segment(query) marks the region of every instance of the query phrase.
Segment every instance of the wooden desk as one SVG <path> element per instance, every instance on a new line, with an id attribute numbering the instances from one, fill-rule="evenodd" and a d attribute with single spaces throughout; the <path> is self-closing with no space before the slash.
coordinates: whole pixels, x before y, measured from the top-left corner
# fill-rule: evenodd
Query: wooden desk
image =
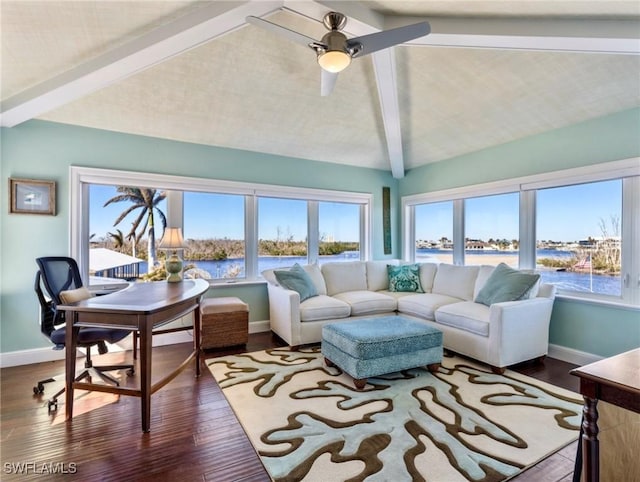
<path id="1" fill-rule="evenodd" d="M 121 291 L 111 294 L 93 298 L 69 305 L 60 305 L 59 309 L 66 310 L 66 419 L 71 421 L 73 414 L 74 388 L 141 397 L 141 408 L 142 430 L 148 433 L 150 429 L 150 398 L 152 394 L 172 380 L 195 358 L 196 362 L 196 375 L 200 376 L 200 320 L 199 305 L 201 297 L 210 288 L 206 280 L 196 279 L 173 283 L 162 282 L 136 283 Z M 140 363 L 138 371 L 140 376 L 140 389 L 75 381 L 77 339 L 79 327 L 97 326 L 138 331 L 140 338 Z M 185 361 L 171 373 L 152 385 L 151 376 L 152 331 L 154 327 L 160 326 L 194 311 L 194 349 Z"/>
<path id="2" fill-rule="evenodd" d="M 598 482 L 600 473 L 598 430 L 598 418 L 597 401 L 601 400 L 640 414 L 640 348 L 572 370 L 570 373 L 580 377 L 580 390 L 585 402 L 583 410 L 583 433 L 581 443 L 583 459 L 582 474 L 586 482 Z M 636 450 L 635 446 L 628 450 Z"/>

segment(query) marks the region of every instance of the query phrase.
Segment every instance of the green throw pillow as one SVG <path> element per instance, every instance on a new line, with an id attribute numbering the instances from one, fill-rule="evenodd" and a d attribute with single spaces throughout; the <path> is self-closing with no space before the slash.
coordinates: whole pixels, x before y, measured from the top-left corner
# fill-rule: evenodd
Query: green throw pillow
<path id="1" fill-rule="evenodd" d="M 494 270 L 476 297 L 475 302 L 489 306 L 494 303 L 519 300 L 523 298 L 535 284 L 538 280 L 540 276 L 536 274 L 530 274 L 511 268 L 504 263 L 500 263 Z"/>
<path id="2" fill-rule="evenodd" d="M 307 299 L 319 295 L 310 277 L 297 262 L 290 270 L 275 270 L 274 273 L 277 280 L 282 286 L 290 290 L 293 290 L 299 293 L 301 302 Z"/>
<path id="3" fill-rule="evenodd" d="M 387 269 L 389 278 L 389 291 L 394 292 L 410 292 L 425 293 L 421 286 L 419 274 L 419 265 L 415 264 L 411 265 L 401 265 L 399 266 L 387 265 Z"/>

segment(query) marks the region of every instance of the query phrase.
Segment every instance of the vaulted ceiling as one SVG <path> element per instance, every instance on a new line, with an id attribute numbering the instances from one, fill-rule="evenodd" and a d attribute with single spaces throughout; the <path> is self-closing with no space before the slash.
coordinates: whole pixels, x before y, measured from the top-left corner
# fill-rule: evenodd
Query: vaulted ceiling
<path id="1" fill-rule="evenodd" d="M 494 1 L 468 0 L 334 2 L 305 0 L 231 2 L 107 1 L 0 1 L 2 126 L 13 127 L 32 118 L 149 136 L 387 170 L 400 178 L 409 169 L 640 105 L 640 1 L 524 0 Z M 419 39 L 357 59 L 340 74 L 332 95 L 320 97 L 320 70 L 312 50 L 245 22 L 247 14 L 261 17 L 318 40 L 326 31 L 320 20 L 331 9 L 348 15 L 345 32 L 349 38 L 424 20 L 429 21 L 432 33 Z"/>

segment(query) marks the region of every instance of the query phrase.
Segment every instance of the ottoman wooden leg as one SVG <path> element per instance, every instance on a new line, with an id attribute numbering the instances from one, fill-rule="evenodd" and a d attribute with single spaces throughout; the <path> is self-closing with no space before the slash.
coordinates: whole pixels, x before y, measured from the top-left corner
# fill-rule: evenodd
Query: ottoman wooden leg
<path id="1" fill-rule="evenodd" d="M 354 379 L 354 384 L 356 388 L 356 389 L 361 390 L 364 388 L 367 382 L 367 379 Z"/>
<path id="2" fill-rule="evenodd" d="M 429 372 L 433 373 L 437 373 L 441 365 L 440 363 L 435 363 L 427 365 Z"/>
<path id="3" fill-rule="evenodd" d="M 334 367 L 335 365 L 332 361 L 325 357 L 324 360 L 325 360 L 325 364 L 329 367 Z"/>

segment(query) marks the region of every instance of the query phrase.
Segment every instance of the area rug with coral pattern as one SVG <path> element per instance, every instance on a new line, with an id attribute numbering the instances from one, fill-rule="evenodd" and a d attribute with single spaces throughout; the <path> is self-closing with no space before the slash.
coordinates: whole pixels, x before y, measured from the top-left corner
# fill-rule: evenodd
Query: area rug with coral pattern
<path id="1" fill-rule="evenodd" d="M 350 377 L 337 368 L 326 367 L 318 346 L 298 351 L 283 348 L 210 359 L 206 362 L 273 479 L 291 481 L 330 481 L 357 480 L 398 482 L 413 480 L 444 481 L 498 481 L 507 480 L 577 439 L 581 415 L 581 400 L 577 394 L 508 370 L 502 375 L 494 374 L 484 366 L 458 357 L 445 357 L 439 371 L 434 375 L 421 367 L 370 379 L 362 391 L 356 390 Z"/>

